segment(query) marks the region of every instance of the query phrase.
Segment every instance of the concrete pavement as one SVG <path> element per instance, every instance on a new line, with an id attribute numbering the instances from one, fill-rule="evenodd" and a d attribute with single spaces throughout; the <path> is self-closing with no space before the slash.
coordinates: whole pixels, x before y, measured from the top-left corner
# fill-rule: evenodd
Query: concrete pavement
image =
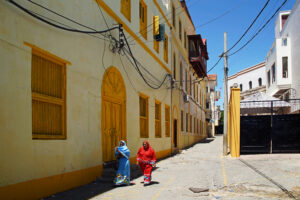
<path id="1" fill-rule="evenodd" d="M 214 138 L 210 138 L 189 148 L 174 156 L 163 160 L 157 163 L 157 168 L 153 172 L 153 183 L 148 186 L 143 186 L 141 177 L 133 180 L 133 184 L 129 186 L 119 187 L 113 187 L 111 182 L 96 181 L 90 184 L 51 196 L 45 199 L 64 199 L 91 199 L 95 200 L 144 199 L 158 200 L 175 199 L 181 200 L 198 199 L 280 199 L 300 199 L 300 154 L 284 154 L 262 155 L 243 155 L 238 159 L 231 158 L 230 156 L 222 157 L 222 136 L 217 136 Z M 195 190 L 208 189 L 208 191 L 196 193 L 191 190 L 192 187 Z"/>

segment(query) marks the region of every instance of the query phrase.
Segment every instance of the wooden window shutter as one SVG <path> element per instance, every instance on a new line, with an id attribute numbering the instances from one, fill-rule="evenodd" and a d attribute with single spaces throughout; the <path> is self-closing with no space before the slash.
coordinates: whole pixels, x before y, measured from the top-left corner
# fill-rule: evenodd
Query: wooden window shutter
<path id="1" fill-rule="evenodd" d="M 33 139 L 66 139 L 66 64 L 64 63 L 56 62 L 52 59 L 39 52 L 33 50 L 32 59 L 31 87 L 32 93 L 32 135 Z"/>

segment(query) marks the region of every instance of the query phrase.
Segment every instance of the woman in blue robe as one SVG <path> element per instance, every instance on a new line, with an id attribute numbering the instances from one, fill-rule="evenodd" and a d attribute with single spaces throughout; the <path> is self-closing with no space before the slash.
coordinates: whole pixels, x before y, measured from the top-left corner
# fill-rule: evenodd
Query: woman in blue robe
<path id="1" fill-rule="evenodd" d="M 119 146 L 115 148 L 115 155 L 117 158 L 119 166 L 118 165 L 118 170 L 116 174 L 116 178 L 114 180 L 114 184 L 117 185 L 129 185 L 130 183 L 130 163 L 129 161 L 130 151 L 126 145 L 125 141 L 121 140 L 119 143 Z"/>

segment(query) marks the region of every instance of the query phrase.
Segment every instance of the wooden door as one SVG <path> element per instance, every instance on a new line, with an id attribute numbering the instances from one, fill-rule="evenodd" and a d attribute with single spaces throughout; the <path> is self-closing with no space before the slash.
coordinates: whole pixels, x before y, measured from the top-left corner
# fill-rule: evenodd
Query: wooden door
<path id="1" fill-rule="evenodd" d="M 110 67 L 106 72 L 103 79 L 102 88 L 102 142 L 103 162 L 107 162 L 115 160 L 114 149 L 118 144 L 120 140 L 126 140 L 126 118 L 125 120 L 126 112 L 126 94 L 124 82 L 122 77 L 119 71 L 114 67 Z"/>
<path id="2" fill-rule="evenodd" d="M 110 161 L 115 160 L 114 152 L 114 148 L 119 145 L 118 144 L 121 139 L 125 140 L 122 133 L 122 117 L 123 115 L 122 110 L 122 106 L 119 104 L 107 101 L 103 101 L 103 118 L 102 122 L 103 126 L 103 143 L 102 141 L 103 147 L 103 161 L 106 162 Z"/>

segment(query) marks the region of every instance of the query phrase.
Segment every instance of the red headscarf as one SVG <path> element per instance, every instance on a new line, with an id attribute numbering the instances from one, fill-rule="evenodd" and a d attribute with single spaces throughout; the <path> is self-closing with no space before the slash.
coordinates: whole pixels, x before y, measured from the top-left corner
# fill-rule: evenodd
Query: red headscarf
<path id="1" fill-rule="evenodd" d="M 137 154 L 137 160 L 141 160 L 145 161 L 156 162 L 156 157 L 155 152 L 152 148 L 147 140 L 146 140 L 142 143 L 146 143 L 147 145 L 146 149 L 143 145 L 141 148 L 140 148 Z"/>

